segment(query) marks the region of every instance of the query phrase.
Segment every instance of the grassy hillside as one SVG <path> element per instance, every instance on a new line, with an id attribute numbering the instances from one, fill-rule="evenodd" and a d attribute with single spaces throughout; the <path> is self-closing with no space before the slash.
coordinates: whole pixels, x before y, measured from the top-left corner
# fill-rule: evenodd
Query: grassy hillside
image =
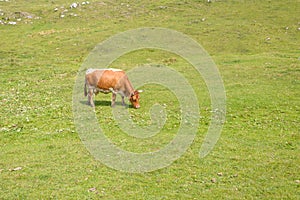
<path id="1" fill-rule="evenodd" d="M 0 2 L 0 85 L 0 199 L 178 199 L 299 199 L 300 126 L 300 60 L 299 37 L 300 31 L 299 0 L 282 1 L 278 0 L 240 0 L 212 0 L 211 4 L 204 0 L 174 1 L 100 1 L 92 0 L 75 8 L 69 8 L 73 1 L 55 0 L 27 1 L 9 0 Z M 226 119 L 222 133 L 213 151 L 205 158 L 199 159 L 199 151 L 210 122 L 211 111 L 209 95 L 203 80 L 196 76 L 189 63 L 175 54 L 158 50 L 149 49 L 132 52 L 117 59 L 110 67 L 117 67 L 127 71 L 137 66 L 147 64 L 166 65 L 180 72 L 188 78 L 196 93 L 201 114 L 198 131 L 195 140 L 184 155 L 168 167 L 153 172 L 132 174 L 111 169 L 94 159 L 82 143 L 75 128 L 72 110 L 72 92 L 78 69 L 95 46 L 109 37 L 123 31 L 142 27 L 161 27 L 173 29 L 183 33 L 197 41 L 209 53 L 216 64 L 223 79 L 227 98 L 227 108 Z M 172 93 L 156 85 L 149 85 L 141 96 L 141 110 L 128 109 L 134 121 L 141 126 L 146 125 L 150 119 L 149 114 L 151 106 L 156 103 L 167 106 L 168 119 L 164 131 L 152 138 L 145 140 L 132 137 L 121 131 L 113 120 L 109 106 L 110 96 L 101 94 L 96 97 L 98 104 L 95 111 L 100 123 L 105 124 L 104 131 L 115 144 L 129 151 L 138 152 L 147 152 L 161 148 L 171 140 L 179 122 L 178 103 Z"/>

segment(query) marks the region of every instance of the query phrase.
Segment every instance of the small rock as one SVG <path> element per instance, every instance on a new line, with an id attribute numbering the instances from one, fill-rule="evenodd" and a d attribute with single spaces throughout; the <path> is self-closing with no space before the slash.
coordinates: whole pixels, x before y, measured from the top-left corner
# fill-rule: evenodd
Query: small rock
<path id="1" fill-rule="evenodd" d="M 22 169 L 22 167 L 17 167 L 13 169 L 9 169 L 9 171 L 18 171 Z"/>
<path id="2" fill-rule="evenodd" d="M 92 192 L 96 192 L 98 190 L 95 188 L 91 188 L 87 191 Z"/>
<path id="3" fill-rule="evenodd" d="M 219 176 L 223 176 L 223 174 L 224 173 L 220 172 L 216 174 Z"/>
<path id="4" fill-rule="evenodd" d="M 7 23 L 10 25 L 16 25 L 17 23 L 18 22 L 11 21 Z"/>
<path id="5" fill-rule="evenodd" d="M 234 178 L 238 177 L 238 174 L 233 174 L 235 175 L 230 175 L 230 178 Z"/>
<path id="6" fill-rule="evenodd" d="M 66 16 L 64 15 L 59 16 L 62 18 L 63 18 Z"/>
<path id="7" fill-rule="evenodd" d="M 55 12 L 58 11 L 58 8 L 55 8 L 54 10 Z"/>
<path id="8" fill-rule="evenodd" d="M 212 178 L 211 181 L 212 183 L 216 183 L 217 182 L 216 178 Z"/>
<path id="9" fill-rule="evenodd" d="M 296 180 L 294 181 L 298 184 L 300 184 L 300 180 Z"/>
<path id="10" fill-rule="evenodd" d="M 166 6 L 159 6 L 160 9 L 166 9 L 168 7 Z"/>
<path id="11" fill-rule="evenodd" d="M 70 6 L 71 10 L 73 8 L 77 8 L 78 6 L 78 4 L 76 3 L 72 3 Z"/>

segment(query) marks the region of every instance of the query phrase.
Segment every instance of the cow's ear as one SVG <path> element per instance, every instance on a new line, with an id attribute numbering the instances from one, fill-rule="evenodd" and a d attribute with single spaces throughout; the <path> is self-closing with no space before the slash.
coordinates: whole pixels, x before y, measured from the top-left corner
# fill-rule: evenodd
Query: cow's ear
<path id="1" fill-rule="evenodd" d="M 142 90 L 136 90 L 140 93 L 142 93 L 144 91 Z"/>

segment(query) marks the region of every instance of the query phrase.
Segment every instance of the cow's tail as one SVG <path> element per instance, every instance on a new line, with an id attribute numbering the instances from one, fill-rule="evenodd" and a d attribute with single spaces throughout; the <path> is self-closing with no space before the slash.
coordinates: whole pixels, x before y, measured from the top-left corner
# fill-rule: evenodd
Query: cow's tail
<path id="1" fill-rule="evenodd" d="M 84 91 L 84 96 L 87 96 L 88 93 L 87 88 L 87 81 L 85 77 Z"/>

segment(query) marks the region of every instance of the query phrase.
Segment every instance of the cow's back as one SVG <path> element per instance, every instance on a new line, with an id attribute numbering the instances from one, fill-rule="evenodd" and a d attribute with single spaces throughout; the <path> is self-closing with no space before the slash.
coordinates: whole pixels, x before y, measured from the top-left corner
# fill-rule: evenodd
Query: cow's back
<path id="1" fill-rule="evenodd" d="M 86 79 L 89 84 L 90 85 L 96 88 L 98 88 L 104 90 L 109 90 L 110 88 L 114 88 L 113 89 L 122 87 L 122 85 L 123 79 L 127 79 L 127 77 L 124 71 L 116 69 L 94 69 L 96 70 L 88 69 L 86 75 Z"/>
<path id="2" fill-rule="evenodd" d="M 124 82 L 123 80 L 127 77 L 125 74 L 125 72 L 120 70 L 105 70 L 102 73 L 102 77 L 101 75 L 100 79 L 97 84 L 97 87 L 106 90 L 111 88 L 116 89 L 120 89 L 122 86 Z"/>

